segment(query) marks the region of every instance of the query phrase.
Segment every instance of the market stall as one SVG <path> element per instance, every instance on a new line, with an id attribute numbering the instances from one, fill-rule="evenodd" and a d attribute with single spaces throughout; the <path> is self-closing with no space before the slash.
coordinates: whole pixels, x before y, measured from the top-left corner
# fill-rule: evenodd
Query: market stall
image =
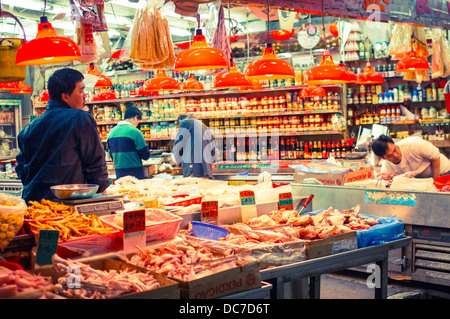
<path id="1" fill-rule="evenodd" d="M 177 1 L 70 1 L 70 13 L 62 14 L 67 0 L 50 0 L 28 8 L 26 4 L 1 2 L 1 32 L 15 38 L 18 32 L 7 19 L 40 25 L 29 41 L 0 41 L 6 57 L 0 54 L 0 156 L 0 261 L 8 260 L 0 270 L 0 298 L 128 298 L 157 299 L 320 298 L 320 275 L 346 269 L 360 269 L 373 264 L 376 277 L 375 298 L 387 298 L 387 278 L 393 272 L 418 281 L 449 286 L 448 235 L 450 227 L 448 181 L 437 188 L 436 180 L 399 176 L 388 181 L 382 180 L 379 161 L 368 145 L 383 132 L 398 142 L 412 134 L 430 142 L 442 154 L 449 156 L 450 118 L 448 15 L 442 3 L 417 1 L 413 11 L 410 3 L 337 1 Z M 54 198 L 25 203 L 21 198 L 22 185 L 15 172 L 18 144 L 17 135 L 24 126 L 46 114 L 49 97 L 47 79 L 65 63 L 83 73 L 86 89 L 84 111 L 89 112 L 101 152 L 105 151 L 110 186 L 97 194 L 98 185 L 53 185 Z M 184 177 L 182 167 L 174 162 L 174 142 L 179 128 L 177 118 L 183 114 L 195 116 L 210 131 L 214 142 L 213 179 Z M 152 156 L 143 162 L 145 180 L 129 176 L 117 178 L 108 142 L 109 132 L 121 122 L 130 106 L 139 109 L 138 134 Z M 27 66 L 27 77 L 11 79 L 1 72 Z M 59 44 L 75 48 L 73 54 L 64 55 Z M 70 274 L 74 267 L 82 271 L 75 281 Z M 46 40 L 58 46 L 56 50 L 41 42 Z M 29 31 L 20 24 L 20 37 Z"/>

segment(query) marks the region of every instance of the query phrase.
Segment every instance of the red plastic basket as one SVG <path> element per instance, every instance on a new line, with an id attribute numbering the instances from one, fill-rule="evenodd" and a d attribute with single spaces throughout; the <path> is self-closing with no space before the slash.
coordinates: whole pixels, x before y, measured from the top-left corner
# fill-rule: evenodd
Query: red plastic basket
<path id="1" fill-rule="evenodd" d="M 434 185 L 437 187 L 435 188 L 441 189 L 445 186 L 450 185 L 450 175 L 443 175 L 445 176 L 441 176 L 435 179 L 434 180 Z"/>

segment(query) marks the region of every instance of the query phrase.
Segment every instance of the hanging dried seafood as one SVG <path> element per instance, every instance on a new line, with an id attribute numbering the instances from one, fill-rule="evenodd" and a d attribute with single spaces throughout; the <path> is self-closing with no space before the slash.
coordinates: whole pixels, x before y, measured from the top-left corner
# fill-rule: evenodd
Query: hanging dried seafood
<path id="1" fill-rule="evenodd" d="M 170 5 L 171 3 L 164 5 L 165 8 L 158 8 L 161 1 L 147 1 L 145 5 L 137 10 L 132 28 L 131 28 L 127 39 L 128 45 L 126 45 L 129 53 L 129 58 L 135 63 L 146 69 L 163 69 L 172 68 L 174 62 L 175 56 L 168 23 L 167 19 L 161 14 L 161 10 L 167 10 L 165 5 Z"/>

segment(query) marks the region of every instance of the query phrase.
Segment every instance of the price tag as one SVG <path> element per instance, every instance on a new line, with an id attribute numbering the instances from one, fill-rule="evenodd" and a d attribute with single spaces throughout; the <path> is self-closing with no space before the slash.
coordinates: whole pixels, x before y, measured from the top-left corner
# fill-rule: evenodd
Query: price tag
<path id="1" fill-rule="evenodd" d="M 202 221 L 209 222 L 217 221 L 218 215 L 218 202 L 217 200 L 215 201 L 202 201 L 201 206 L 201 217 Z"/>
<path id="2" fill-rule="evenodd" d="M 249 190 L 243 190 L 245 191 L 240 191 L 241 213 L 241 219 L 243 223 L 244 223 L 251 219 L 252 218 L 257 217 L 257 213 L 254 192 Z"/>
<path id="3" fill-rule="evenodd" d="M 43 230 L 39 230 L 39 236 L 37 248 L 36 259 L 36 264 L 43 265 L 52 264 L 52 256 L 56 253 L 59 237 L 59 230 L 47 230 L 41 229 Z"/>
<path id="4" fill-rule="evenodd" d="M 293 204 L 292 193 L 290 192 L 286 192 L 288 193 L 280 193 L 279 196 L 279 202 L 278 207 L 280 211 L 282 209 L 287 210 L 293 210 Z"/>
<path id="5" fill-rule="evenodd" d="M 138 210 L 124 212 L 123 217 L 123 250 L 126 251 L 133 250 L 137 250 L 136 246 L 141 247 L 146 247 L 145 218 L 145 209 L 140 209 Z"/>

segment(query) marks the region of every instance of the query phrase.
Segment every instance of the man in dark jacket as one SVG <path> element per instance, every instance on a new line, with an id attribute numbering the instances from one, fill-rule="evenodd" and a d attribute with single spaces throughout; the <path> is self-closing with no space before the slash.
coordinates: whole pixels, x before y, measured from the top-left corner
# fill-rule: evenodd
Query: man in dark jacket
<path id="1" fill-rule="evenodd" d="M 183 170 L 183 177 L 209 177 L 210 179 L 214 179 L 212 172 L 212 164 L 215 160 L 216 156 L 215 141 L 211 131 L 199 120 L 192 116 L 180 115 L 177 120 L 178 128 L 178 132 L 172 150 L 175 162 L 180 163 Z"/>
<path id="2" fill-rule="evenodd" d="M 18 136 L 19 153 L 16 158 L 17 160 L 16 171 L 23 184 L 22 197 L 26 202 L 33 200 L 38 201 L 44 198 L 50 200 L 55 199 L 50 187 L 54 185 L 67 184 L 99 184 L 98 192 L 103 192 L 109 185 L 104 149 L 99 136 L 96 123 L 91 114 L 82 109 L 85 103 L 84 78 L 82 73 L 74 69 L 66 68 L 55 71 L 48 81 L 48 89 L 50 98 L 45 112 L 23 129 Z"/>

